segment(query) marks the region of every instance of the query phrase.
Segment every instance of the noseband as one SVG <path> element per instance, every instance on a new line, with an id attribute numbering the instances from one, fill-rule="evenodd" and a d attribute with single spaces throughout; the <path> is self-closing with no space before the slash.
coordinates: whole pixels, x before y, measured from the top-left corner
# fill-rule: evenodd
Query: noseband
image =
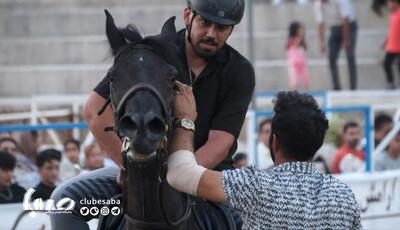
<path id="1" fill-rule="evenodd" d="M 157 158 L 161 165 L 159 175 L 158 187 L 159 191 L 158 192 L 161 212 L 165 222 L 157 223 L 138 220 L 125 213 L 125 217 L 130 224 L 136 226 L 140 228 L 149 228 L 158 229 L 167 228 L 173 226 L 178 226 L 189 218 L 191 213 L 191 209 L 192 203 L 189 195 L 185 193 L 186 199 L 186 208 L 185 212 L 182 217 L 177 220 L 178 221 L 173 221 L 169 218 L 164 206 L 163 187 L 166 182 L 167 162 L 168 155 L 167 138 L 168 128 L 170 123 L 173 119 L 164 101 L 159 93 L 152 85 L 145 83 L 138 83 L 128 90 L 123 96 L 115 111 L 114 108 L 116 119 L 119 119 L 122 114 L 127 101 L 131 97 L 138 91 L 148 91 L 154 95 L 162 106 L 163 114 L 166 121 L 165 126 L 166 128 L 164 137 L 157 150 L 156 154 Z M 131 150 L 130 141 L 128 137 L 123 137 L 122 152 L 124 160 L 124 167 L 127 167 L 127 153 Z M 116 121 L 116 130 L 118 130 L 118 124 Z M 139 162 L 138 165 L 144 164 Z"/>

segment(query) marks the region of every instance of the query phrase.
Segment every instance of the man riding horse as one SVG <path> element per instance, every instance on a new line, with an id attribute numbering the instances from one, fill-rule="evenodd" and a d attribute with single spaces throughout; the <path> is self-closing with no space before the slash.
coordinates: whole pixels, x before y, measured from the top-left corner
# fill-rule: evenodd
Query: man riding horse
<path id="1" fill-rule="evenodd" d="M 237 148 L 237 141 L 253 92 L 255 84 L 255 79 L 253 67 L 240 53 L 226 43 L 234 28 L 241 21 L 244 11 L 244 0 L 187 0 L 187 7 L 184 11 L 184 22 L 187 28 L 177 32 L 176 45 L 180 53 L 179 59 L 186 67 L 188 79 L 177 79 L 191 84 L 195 96 L 198 115 L 195 125 L 194 147 L 197 162 L 207 168 L 220 171 L 233 168 L 232 156 Z M 105 103 L 110 93 L 109 76 L 106 76 L 95 88 L 89 97 L 84 109 L 84 114 L 90 129 L 100 145 L 118 165 L 122 165 L 121 147 L 122 143 L 121 139 L 113 132 L 103 132 L 106 127 L 114 126 L 113 114 L 110 106 L 106 107 L 102 116 L 97 116 L 98 112 Z M 122 189 L 118 185 L 117 180 L 120 169 L 111 167 L 97 170 L 75 178 L 58 187 L 51 197 L 56 201 L 68 196 L 77 201 L 93 198 L 98 199 L 108 199 L 120 193 Z M 88 229 L 86 222 L 96 216 L 81 216 L 79 209 L 69 214 L 55 214 L 51 216 L 52 229 Z M 176 125 L 191 128 L 191 121 L 176 121 Z M 105 191 L 100 194 L 90 189 Z"/>

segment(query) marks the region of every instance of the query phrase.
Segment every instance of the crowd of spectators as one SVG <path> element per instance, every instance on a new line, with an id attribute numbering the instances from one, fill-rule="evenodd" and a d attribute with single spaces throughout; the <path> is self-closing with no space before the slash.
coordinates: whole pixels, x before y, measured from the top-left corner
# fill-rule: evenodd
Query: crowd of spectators
<path id="1" fill-rule="evenodd" d="M 325 140 L 325 144 L 334 148 L 321 148 L 319 152 L 314 159 L 316 168 L 323 173 L 330 173 L 337 174 L 341 173 L 360 172 L 365 171 L 366 165 L 366 159 L 367 155 L 365 151 L 366 144 L 363 140 L 364 136 L 363 128 L 360 123 L 353 120 L 344 120 L 342 125 L 339 125 L 339 143 L 328 143 Z M 382 152 L 373 155 L 374 169 L 377 171 L 400 169 L 400 130 L 389 142 Z M 269 136 L 271 120 L 269 118 L 262 120 L 259 124 L 258 131 L 257 164 L 259 168 L 267 170 L 273 167 L 273 163 L 269 147 Z M 374 143 L 376 148 L 393 128 L 393 120 L 391 116 L 385 113 L 380 113 L 375 116 L 374 123 Z"/>
<path id="2" fill-rule="evenodd" d="M 38 132 L 33 131 L 26 133 L 22 133 L 17 140 L 11 134 L 3 133 L 0 136 L 0 204 L 22 202 L 25 193 L 27 189 L 32 188 L 36 191 L 32 195 L 32 201 L 39 198 L 43 200 L 49 199 L 53 191 L 58 184 L 73 177 L 86 172 L 104 167 L 112 166 L 113 162 L 107 158 L 104 152 L 96 142 L 92 143 L 84 147 L 84 151 L 81 155 L 81 143 L 77 140 L 73 139 L 69 139 L 65 141 L 62 149 L 46 148 L 46 145 L 42 144 L 40 140 L 40 136 Z"/>

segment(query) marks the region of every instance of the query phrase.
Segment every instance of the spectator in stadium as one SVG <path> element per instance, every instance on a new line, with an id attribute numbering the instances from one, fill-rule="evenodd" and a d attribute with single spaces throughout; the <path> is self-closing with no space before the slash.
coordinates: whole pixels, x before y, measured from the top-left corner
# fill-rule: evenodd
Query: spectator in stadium
<path id="1" fill-rule="evenodd" d="M 16 164 L 16 160 L 14 156 L 8 152 L 0 151 L 0 204 L 13 203 L 18 203 L 23 201 L 23 197 L 25 193 L 25 189 L 16 184 L 12 184 L 13 172 Z"/>
<path id="2" fill-rule="evenodd" d="M 85 152 L 85 162 L 84 167 L 85 165 L 85 170 L 91 171 L 94 170 L 105 167 L 104 166 L 104 163 L 105 157 L 103 152 L 100 147 L 97 143 L 94 143 L 87 146 L 86 145 Z"/>
<path id="3" fill-rule="evenodd" d="M 289 77 L 290 87 L 293 91 L 299 89 L 302 85 L 305 90 L 308 90 L 309 86 L 309 81 L 306 52 L 307 46 L 305 39 L 305 28 L 299 21 L 295 21 L 290 24 L 289 29 L 289 35 L 287 44 L 286 49 L 287 49 L 287 53 L 289 72 Z"/>
<path id="4" fill-rule="evenodd" d="M 330 33 L 328 41 L 328 48 L 329 64 L 334 90 L 340 90 L 341 86 L 337 61 L 342 47 L 344 48 L 346 52 L 350 81 L 350 89 L 354 91 L 357 87 L 357 71 L 356 56 L 355 56 L 357 33 L 358 28 L 356 18 L 355 9 L 351 0 L 316 0 L 314 7 L 315 12 L 315 16 L 318 26 L 320 46 L 321 53 L 325 54 L 326 50 L 325 41 L 325 26 L 329 27 Z"/>
<path id="5" fill-rule="evenodd" d="M 9 153 L 13 155 L 15 157 L 17 157 L 18 153 L 18 147 L 17 143 L 14 138 L 8 137 L 3 137 L 1 138 L 0 139 L 0 151 L 4 151 Z"/>
<path id="6" fill-rule="evenodd" d="M 17 143 L 14 138 L 8 137 L 4 137 L 0 139 L 0 151 L 4 151 L 9 153 L 13 155 L 16 160 L 16 165 L 14 169 L 14 180 L 20 185 L 26 188 L 34 186 L 38 181 L 38 176 L 36 172 L 36 166 L 32 164 L 30 160 L 24 155 L 19 152 L 19 148 Z"/>
<path id="7" fill-rule="evenodd" d="M 67 180 L 77 175 L 81 172 L 82 169 L 80 165 L 80 142 L 74 139 L 68 139 L 68 140 L 64 142 L 64 154 L 61 161 L 60 166 L 60 180 L 63 181 Z"/>
<path id="8" fill-rule="evenodd" d="M 374 122 L 374 134 L 375 148 L 377 147 L 391 129 L 393 125 L 393 121 L 392 117 L 384 113 L 383 113 L 376 115 Z"/>
<path id="9" fill-rule="evenodd" d="M 387 52 L 384 59 L 384 69 L 388 85 L 387 88 L 390 89 L 395 89 L 396 87 L 392 67 L 394 61 L 396 61 L 400 72 L 400 0 L 389 0 L 387 4 L 390 11 L 389 26 L 387 38 L 384 42 L 381 47 Z"/>
<path id="10" fill-rule="evenodd" d="M 400 132 L 397 133 L 397 134 L 389 144 L 387 151 L 384 151 L 380 153 L 376 156 L 375 163 L 375 170 L 379 171 L 396 169 L 400 169 Z"/>
<path id="11" fill-rule="evenodd" d="M 362 131 L 360 125 L 354 121 L 350 121 L 345 124 L 343 128 L 342 141 L 343 141 L 341 146 L 336 153 L 333 165 L 332 173 L 340 173 L 355 172 L 364 170 L 365 163 L 364 165 L 365 154 L 363 150 L 359 150 L 358 146 L 361 140 L 362 135 Z"/>
<path id="12" fill-rule="evenodd" d="M 37 170 L 36 165 L 36 159 L 40 143 L 39 138 L 39 133 L 36 131 L 30 131 L 32 132 L 22 133 L 20 137 L 20 141 L 21 153 L 25 155 L 29 160 L 31 164 L 32 167 L 36 170 Z"/>
<path id="13" fill-rule="evenodd" d="M 38 155 L 36 160 L 39 173 L 40 177 L 40 183 L 33 189 L 37 190 L 32 194 L 32 200 L 39 198 L 45 200 L 49 199 L 52 193 L 56 187 L 59 177 L 59 169 L 61 158 L 61 154 L 58 150 L 52 149 L 46 149 L 48 150 L 41 151 Z"/>
<path id="14" fill-rule="evenodd" d="M 168 167 L 167 180 L 171 186 L 183 192 L 216 202 L 227 202 L 240 213 L 244 220 L 243 229 L 361 229 L 360 210 L 352 190 L 345 184 L 333 176 L 319 173 L 311 162 L 316 152 L 322 146 L 328 125 L 328 121 L 315 100 L 312 96 L 295 92 L 280 92 L 277 96 L 276 103 L 274 107 L 275 114 L 272 120 L 270 142 L 271 154 L 276 166 L 270 171 L 262 171 L 251 166 L 241 169 L 227 170 L 220 172 L 207 169 L 197 163 L 193 151 L 193 140 L 194 132 L 179 128 L 175 130 L 171 148 L 172 153 L 168 160 Z M 178 95 L 174 99 L 174 113 L 176 117 L 188 117 L 193 120 L 197 118 L 196 108 L 191 88 L 180 86 Z"/>
<path id="15" fill-rule="evenodd" d="M 258 129 L 258 138 L 257 153 L 258 167 L 261 169 L 265 170 L 270 168 L 273 166 L 273 162 L 271 156 L 269 148 L 269 141 L 271 130 L 271 122 L 272 122 L 271 118 L 266 118 L 260 122 Z"/>
<path id="16" fill-rule="evenodd" d="M 68 139 L 68 140 L 64 142 L 64 153 L 68 160 L 73 164 L 78 164 L 79 166 L 80 148 L 80 142 L 74 139 Z"/>
<path id="17" fill-rule="evenodd" d="M 237 153 L 233 156 L 233 160 L 234 164 L 233 162 L 234 167 L 238 169 L 241 168 L 246 167 L 248 165 L 247 154 L 243 153 L 239 153 L 241 152 Z"/>

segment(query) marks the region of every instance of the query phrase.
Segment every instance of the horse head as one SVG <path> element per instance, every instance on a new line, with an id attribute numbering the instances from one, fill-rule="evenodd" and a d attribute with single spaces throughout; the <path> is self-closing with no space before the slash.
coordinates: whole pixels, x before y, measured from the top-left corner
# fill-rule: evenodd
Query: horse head
<path id="1" fill-rule="evenodd" d="M 174 82 L 180 71 L 177 48 L 172 41 L 176 38 L 176 31 L 174 23 L 175 17 L 170 18 L 164 25 L 162 29 L 161 34 L 144 38 L 140 35 L 135 27 L 130 25 L 123 29 L 119 29 L 115 24 L 113 18 L 109 12 L 105 9 L 106 17 L 106 31 L 108 40 L 114 56 L 114 63 L 108 72 L 111 86 L 111 106 L 114 112 L 115 124 L 115 130 L 120 137 L 124 140 L 123 148 L 127 149 L 130 148 L 128 155 L 129 160 L 138 161 L 148 161 L 155 158 L 158 149 L 164 145 L 164 141 L 171 123 L 171 104 Z"/>

